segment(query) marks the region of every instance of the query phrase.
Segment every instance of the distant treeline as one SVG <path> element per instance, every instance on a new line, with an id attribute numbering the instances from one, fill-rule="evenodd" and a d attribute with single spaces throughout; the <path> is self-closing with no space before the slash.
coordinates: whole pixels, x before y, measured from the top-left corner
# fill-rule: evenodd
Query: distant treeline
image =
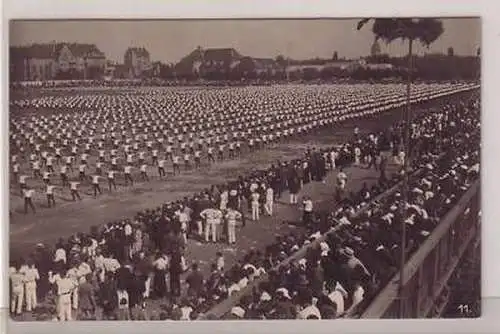
<path id="1" fill-rule="evenodd" d="M 429 54 L 422 56 L 415 56 L 412 58 L 414 69 L 414 77 L 418 79 L 427 80 L 467 80 L 478 79 L 480 75 L 481 64 L 480 57 L 472 56 L 464 56 L 437 54 Z M 391 57 L 384 54 L 377 56 L 372 56 L 367 58 L 367 63 L 386 63 L 394 66 L 395 75 L 399 76 L 403 76 L 407 75 L 408 63 L 408 57 Z M 357 75 L 378 76 L 370 70 L 364 73 L 362 69 Z M 391 75 L 390 71 L 382 75 Z"/>

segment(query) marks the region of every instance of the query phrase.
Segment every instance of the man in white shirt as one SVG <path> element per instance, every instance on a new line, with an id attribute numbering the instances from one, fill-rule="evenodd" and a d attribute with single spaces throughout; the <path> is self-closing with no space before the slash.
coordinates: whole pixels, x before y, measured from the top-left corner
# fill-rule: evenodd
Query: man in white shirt
<path id="1" fill-rule="evenodd" d="M 187 235 L 188 225 L 190 221 L 190 219 L 189 215 L 185 212 L 184 208 L 181 208 L 181 209 L 175 212 L 175 214 L 177 217 L 181 226 L 181 234 L 185 243 L 187 243 Z"/>
<path id="2" fill-rule="evenodd" d="M 51 173 L 54 173 L 53 163 L 54 159 L 52 156 L 48 156 L 46 160 L 47 171 Z"/>
<path id="3" fill-rule="evenodd" d="M 62 183 L 63 188 L 64 187 L 68 185 L 69 185 L 67 173 L 67 168 L 69 168 L 65 165 L 62 165 L 60 171 L 60 175 Z"/>
<path id="4" fill-rule="evenodd" d="M 51 207 L 56 205 L 54 195 L 54 189 L 57 188 L 53 185 L 48 184 L 46 187 L 46 192 L 48 207 L 51 208 Z"/>
<path id="5" fill-rule="evenodd" d="M 73 202 L 74 201 L 76 201 L 77 197 L 80 201 L 81 199 L 80 195 L 78 191 L 78 186 L 80 183 L 75 181 L 71 181 L 73 182 L 70 182 L 70 190 Z"/>
<path id="6" fill-rule="evenodd" d="M 168 146 L 167 144 L 166 151 L 166 159 L 168 159 L 172 160 L 173 156 L 173 149 L 171 144 L 169 144 Z"/>
<path id="7" fill-rule="evenodd" d="M 264 206 L 265 209 L 267 214 L 270 216 L 272 216 L 273 212 L 274 192 L 272 188 L 273 187 L 268 186 L 266 190 L 266 200 Z"/>
<path id="8" fill-rule="evenodd" d="M 83 153 L 81 156 L 81 164 L 86 165 L 87 165 L 88 154 L 87 153 Z"/>
<path id="9" fill-rule="evenodd" d="M 260 205 L 259 201 L 260 195 L 257 191 L 253 191 L 250 196 L 251 200 L 252 215 L 252 219 L 253 221 L 257 221 L 259 220 L 260 210 Z"/>
<path id="10" fill-rule="evenodd" d="M 152 164 L 153 166 L 157 164 L 158 162 L 158 151 L 157 149 L 153 149 L 152 152 Z"/>
<path id="11" fill-rule="evenodd" d="M 158 169 L 159 177 L 161 178 L 165 176 L 166 175 L 165 170 L 165 165 L 166 161 L 163 159 L 162 159 L 158 161 Z"/>
<path id="12" fill-rule="evenodd" d="M 65 157 L 65 162 L 68 169 L 70 169 L 71 172 L 73 172 L 73 167 L 72 165 L 73 157 L 69 155 Z"/>
<path id="13" fill-rule="evenodd" d="M 67 276 L 71 281 L 72 279 L 74 287 L 71 293 L 72 306 L 73 310 L 77 310 L 78 308 L 78 299 L 79 295 L 78 290 L 79 285 L 78 266 L 79 264 L 76 260 L 68 270 L 67 272 Z"/>
<path id="14" fill-rule="evenodd" d="M 26 215 L 28 212 L 28 207 L 30 207 L 34 214 L 35 212 L 36 214 L 35 208 L 33 203 L 32 198 L 34 195 L 35 190 L 31 188 L 27 188 L 23 190 L 24 200 L 24 210 Z"/>
<path id="15" fill-rule="evenodd" d="M 99 162 L 100 162 L 104 163 L 105 161 L 105 150 L 101 150 L 103 149 L 99 150 L 99 159 L 98 157 Z"/>
<path id="16" fill-rule="evenodd" d="M 303 202 L 303 224 L 307 226 L 312 224 L 313 220 L 313 203 L 310 197 L 309 196 L 305 196 Z"/>
<path id="17" fill-rule="evenodd" d="M 341 166 L 339 173 L 337 174 L 336 193 L 336 200 L 339 201 L 341 200 L 345 191 L 347 180 L 347 176 L 342 167 Z"/>
<path id="18" fill-rule="evenodd" d="M 220 144 L 218 150 L 218 159 L 221 161 L 225 160 L 224 159 L 224 145 L 222 144 Z"/>
<path id="19" fill-rule="evenodd" d="M 205 241 L 208 242 L 210 233 L 211 231 L 212 236 L 212 240 L 214 243 L 217 242 L 217 226 L 219 225 L 222 218 L 222 213 L 220 210 L 213 208 L 208 208 L 204 210 L 200 213 L 201 217 L 206 220 L 205 231 Z"/>
<path id="20" fill-rule="evenodd" d="M 40 170 L 40 162 L 41 161 L 37 160 L 32 163 L 33 175 L 34 178 L 42 177 Z"/>
<path id="21" fill-rule="evenodd" d="M 116 157 L 112 157 L 111 160 L 111 169 L 115 171 L 118 171 L 118 159 Z"/>
<path id="22" fill-rule="evenodd" d="M 66 272 L 63 270 L 60 275 L 56 274 L 60 278 L 54 279 L 56 275 L 51 272 L 49 272 L 49 281 L 56 284 L 57 292 L 57 303 L 58 317 L 59 321 L 70 321 L 74 319 L 72 319 L 71 300 L 71 295 L 75 287 L 74 281 L 68 277 Z"/>
<path id="23" fill-rule="evenodd" d="M 234 143 L 232 142 L 230 143 L 229 144 L 229 158 L 232 159 L 234 158 Z"/>
<path id="24" fill-rule="evenodd" d="M 116 192 L 115 172 L 114 170 L 109 170 L 107 174 L 108 183 L 109 191 L 112 192 L 112 186 Z"/>
<path id="25" fill-rule="evenodd" d="M 11 290 L 11 307 L 10 311 L 19 315 L 22 313 L 22 309 L 24 296 L 24 283 L 25 277 L 24 273 L 20 272 L 21 266 L 17 265 L 14 269 L 12 266 L 10 274 Z"/>
<path id="26" fill-rule="evenodd" d="M 200 150 L 196 150 L 194 153 L 195 168 L 198 169 L 200 168 L 201 164 L 201 152 Z"/>
<path id="27" fill-rule="evenodd" d="M 228 243 L 231 244 L 235 244 L 236 242 L 236 229 L 237 221 L 241 219 L 242 217 L 241 213 L 231 208 L 227 211 L 225 218 L 227 219 L 228 229 Z"/>
<path id="28" fill-rule="evenodd" d="M 37 282 L 40 278 L 38 270 L 35 266 L 33 260 L 29 259 L 27 265 L 22 267 L 20 271 L 24 276 L 25 291 L 26 303 L 26 311 L 30 312 L 37 307 L 37 292 L 36 288 L 37 286 Z"/>
<path id="29" fill-rule="evenodd" d="M 20 175 L 19 178 L 19 183 L 21 194 L 22 195 L 24 195 L 24 191 L 27 187 L 27 185 L 26 181 L 28 177 L 27 175 Z"/>
<path id="30" fill-rule="evenodd" d="M 190 160 L 190 156 L 187 152 L 186 154 L 185 152 L 184 157 L 185 170 L 189 170 L 191 167 Z"/>
<path id="31" fill-rule="evenodd" d="M 55 263 L 62 261 L 65 265 L 67 261 L 66 249 L 65 251 L 65 249 L 61 247 L 56 249 L 54 255 L 54 263 Z"/>
<path id="32" fill-rule="evenodd" d="M 173 163 L 173 172 L 175 176 L 176 174 L 176 172 L 180 174 L 180 169 L 179 162 L 180 164 L 180 159 L 178 155 L 174 155 L 172 159 Z"/>
<path id="33" fill-rule="evenodd" d="M 126 165 L 124 168 L 124 173 L 125 183 L 125 187 L 126 185 L 127 187 L 129 180 L 132 186 L 133 184 L 133 180 L 131 174 L 132 166 L 130 165 Z"/>
<path id="34" fill-rule="evenodd" d="M 20 167 L 18 163 L 14 163 L 12 166 L 12 172 L 13 174 L 12 178 L 14 181 L 14 183 L 18 182 L 19 171 L 19 167 Z"/>
<path id="35" fill-rule="evenodd" d="M 84 164 L 80 164 L 79 167 L 79 177 L 81 182 L 85 181 L 85 175 L 86 177 L 85 173 L 86 165 Z"/>
<path id="36" fill-rule="evenodd" d="M 142 164 L 140 167 L 140 173 L 143 181 L 145 181 L 149 182 L 149 178 L 147 174 L 147 166 L 146 164 Z"/>
<path id="37" fill-rule="evenodd" d="M 45 172 L 43 172 L 43 178 L 42 178 L 44 183 L 47 185 L 50 183 L 50 177 L 51 173 L 47 171 Z"/>
<path id="38" fill-rule="evenodd" d="M 92 178 L 92 185 L 94 193 L 94 197 L 97 197 L 97 193 L 102 194 L 101 187 L 100 189 L 99 181 L 101 177 L 98 175 L 93 175 Z"/>
<path id="39" fill-rule="evenodd" d="M 215 159 L 213 153 L 213 148 L 210 146 L 209 145 L 207 151 L 208 161 L 209 163 L 214 162 L 215 164 Z"/>
<path id="40" fill-rule="evenodd" d="M 361 161 L 361 150 L 360 148 L 356 146 L 354 149 L 354 166 L 359 166 Z"/>

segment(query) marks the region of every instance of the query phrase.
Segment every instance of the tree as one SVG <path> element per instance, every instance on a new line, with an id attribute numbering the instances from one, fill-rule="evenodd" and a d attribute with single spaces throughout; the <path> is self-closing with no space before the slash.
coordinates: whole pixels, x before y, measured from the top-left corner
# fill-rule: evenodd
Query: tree
<path id="1" fill-rule="evenodd" d="M 336 50 L 333 54 L 333 58 L 332 56 L 333 61 L 337 61 L 338 59 L 338 53 Z"/>
<path id="2" fill-rule="evenodd" d="M 287 59 L 282 55 L 278 55 L 275 60 L 278 65 L 282 71 L 284 73 L 285 73 L 287 80 L 289 79 L 287 68 L 288 68 L 289 60 Z"/>
<path id="3" fill-rule="evenodd" d="M 357 30 L 360 30 L 369 21 L 373 20 L 372 32 L 375 36 L 375 41 L 381 40 L 388 44 L 398 39 L 408 42 L 408 60 L 407 97 L 406 108 L 404 115 L 404 148 L 405 156 L 403 169 L 404 173 L 403 184 L 403 193 L 404 199 L 400 207 L 402 221 L 401 251 L 400 269 L 399 288 L 400 300 L 399 304 L 400 318 L 405 318 L 404 299 L 404 266 L 406 262 L 406 210 L 405 205 L 408 200 L 408 195 L 409 191 L 408 186 L 410 152 L 409 148 L 410 140 L 409 130 L 410 127 L 409 122 L 411 107 L 410 103 L 411 93 L 411 84 L 413 68 L 413 44 L 418 41 L 427 48 L 443 34 L 443 25 L 441 21 L 433 18 L 425 18 L 417 19 L 407 18 L 393 19 L 382 18 L 376 19 L 366 18 L 359 21 L 357 25 Z"/>
<path id="4" fill-rule="evenodd" d="M 447 54 L 449 57 L 453 57 L 454 55 L 454 51 L 453 47 L 449 47 L 447 50 Z"/>

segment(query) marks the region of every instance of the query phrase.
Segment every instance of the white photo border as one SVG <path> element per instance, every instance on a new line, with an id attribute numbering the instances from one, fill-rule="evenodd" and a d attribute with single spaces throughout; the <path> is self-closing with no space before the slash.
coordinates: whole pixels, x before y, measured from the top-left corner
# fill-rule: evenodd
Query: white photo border
<path id="1" fill-rule="evenodd" d="M 497 257 L 500 252 L 500 242 L 496 239 L 500 234 L 500 224 L 495 221 L 500 215 L 500 206 L 495 202 L 500 196 L 500 176 L 495 167 L 500 165 L 500 145 L 496 145 L 500 132 L 496 128 L 500 123 L 500 105 L 498 88 L 500 75 L 500 23 L 498 16 L 500 9 L 500 0 L 462 0 L 458 1 L 430 0 L 409 1 L 393 0 L 317 0 L 313 1 L 301 0 L 272 1 L 266 0 L 189 0 L 185 1 L 123 0 L 87 1 L 49 0 L 3 0 L 2 30 L 3 36 L 1 59 L 2 86 L 0 100 L 2 106 L 0 146 L 6 148 L 0 152 L 1 175 L 0 180 L 3 198 L 0 205 L 3 222 L 0 229 L 3 249 L 1 260 L 2 272 L 0 276 L 1 314 L 0 324 L 6 324 L 0 330 L 11 333 L 50 333 L 57 330 L 67 330 L 73 333 L 150 333 L 164 331 L 170 333 L 231 333 L 329 333 L 333 332 L 352 333 L 405 333 L 418 332 L 487 333 L 500 332 L 500 321 L 494 317 L 500 313 L 500 265 Z M 257 323 L 248 321 L 172 322 L 119 322 L 23 323 L 8 321 L 8 280 L 7 271 L 9 239 L 8 208 L 8 77 L 8 28 L 10 19 L 58 19 L 107 18 L 111 19 L 222 18 L 252 18 L 371 17 L 376 16 L 433 16 L 437 17 L 470 16 L 480 16 L 482 20 L 482 133 L 483 137 L 482 166 L 482 269 L 482 318 L 475 320 L 346 320 L 309 322 L 305 321 L 261 321 Z"/>

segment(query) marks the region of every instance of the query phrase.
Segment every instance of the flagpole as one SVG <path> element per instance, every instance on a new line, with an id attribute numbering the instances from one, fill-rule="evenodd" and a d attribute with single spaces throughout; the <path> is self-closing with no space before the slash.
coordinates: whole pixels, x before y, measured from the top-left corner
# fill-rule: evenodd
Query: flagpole
<path id="1" fill-rule="evenodd" d="M 405 295 L 405 282 L 404 271 L 406 260 L 406 203 L 408 203 L 409 189 L 410 145 L 410 123 L 411 101 L 410 97 L 411 95 L 411 84 L 413 67 L 412 58 L 413 40 L 409 38 L 408 65 L 407 90 L 407 96 L 406 107 L 404 113 L 404 138 L 403 145 L 404 143 L 403 184 L 403 203 L 401 203 L 401 218 L 402 222 L 401 245 L 401 250 L 399 289 L 399 318 L 405 318 L 406 316 L 405 304 L 406 300 Z"/>

